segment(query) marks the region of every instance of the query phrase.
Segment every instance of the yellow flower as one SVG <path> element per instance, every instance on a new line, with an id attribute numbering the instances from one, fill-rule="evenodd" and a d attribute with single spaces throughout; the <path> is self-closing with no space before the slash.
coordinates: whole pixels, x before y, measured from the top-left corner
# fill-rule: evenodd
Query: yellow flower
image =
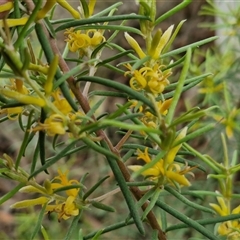
<path id="1" fill-rule="evenodd" d="M 168 99 L 162 102 L 162 101 L 157 102 L 157 106 L 160 113 L 165 116 L 166 115 L 167 115 L 169 107 L 170 107 L 172 101 L 172 97 L 171 99 Z"/>
<path id="2" fill-rule="evenodd" d="M 240 224 L 239 220 L 232 220 L 230 221 L 224 222 L 219 225 L 218 229 L 218 233 L 223 236 L 228 236 L 228 239 L 239 239 L 240 237 Z M 216 204 L 210 203 L 209 205 L 221 216 L 227 216 L 231 214 L 240 214 L 240 205 L 231 211 L 230 205 L 229 201 L 226 205 L 226 202 L 224 198 L 222 197 L 217 197 L 218 204 Z"/>
<path id="3" fill-rule="evenodd" d="M 160 58 L 161 53 L 164 47 L 165 47 L 169 40 L 171 36 L 174 25 L 171 25 L 163 34 L 160 39 L 156 44 L 152 42 L 152 44 L 151 48 L 149 52 L 149 54 L 152 58 L 156 60 L 156 59 Z"/>
<path id="4" fill-rule="evenodd" d="M 76 180 L 68 180 L 67 175 L 68 171 L 62 173 L 59 169 L 58 171 L 59 175 L 53 179 L 55 181 L 51 182 L 49 180 L 45 180 L 43 187 L 36 183 L 33 185 L 28 185 L 20 189 L 20 192 L 31 193 L 36 193 L 44 195 L 35 199 L 31 199 L 20 201 L 15 203 L 10 207 L 15 208 L 26 208 L 30 206 L 41 205 L 47 204 L 45 211 L 49 214 L 55 211 L 58 215 L 58 219 L 59 221 L 62 219 L 66 220 L 72 216 L 77 216 L 79 213 L 79 202 L 77 206 L 76 200 L 78 196 L 79 188 L 70 189 L 63 191 L 68 196 L 61 196 L 56 193 L 56 190 L 60 188 L 70 186 L 74 184 L 81 184 Z"/>
<path id="5" fill-rule="evenodd" d="M 36 16 L 36 21 L 41 19 L 45 17 L 47 13 L 51 10 L 53 6 L 57 3 L 70 12 L 70 13 L 75 19 L 79 19 L 80 17 L 80 13 L 73 8 L 66 0 L 47 0 L 45 4 L 41 10 L 38 13 L 37 18 Z"/>
<path id="6" fill-rule="evenodd" d="M 73 184 L 78 184 L 80 183 L 76 180 L 68 180 L 67 175 L 69 171 L 68 170 L 63 173 L 62 172 L 61 170 L 58 170 L 59 176 L 58 176 L 53 179 L 61 181 L 59 182 L 61 183 L 55 182 L 54 181 L 51 185 L 51 187 L 53 190 L 56 189 L 66 186 L 71 186 Z M 72 189 L 66 190 L 67 195 L 70 196 L 76 197 L 79 191 L 79 188 L 74 188 L 76 189 Z"/>
<path id="7" fill-rule="evenodd" d="M 127 63 L 126 67 L 131 70 L 125 73 L 125 76 L 130 74 L 132 76 L 129 83 L 131 88 L 137 91 L 145 90 L 146 91 L 157 95 L 158 94 L 162 93 L 167 85 L 169 85 L 169 81 L 167 78 L 171 75 L 171 71 L 166 71 L 162 72 L 161 70 L 162 66 L 161 65 L 160 67 L 158 63 L 155 63 L 153 67 L 143 67 L 139 70 L 136 70 L 132 71 L 131 69 L 132 67 L 128 64 Z"/>
<path id="8" fill-rule="evenodd" d="M 86 31 L 86 33 L 81 31 L 81 30 L 74 31 L 73 27 L 72 29 L 68 29 L 64 34 L 68 36 L 67 37 L 66 41 L 68 42 L 69 50 L 73 52 L 80 51 L 80 50 L 84 52 L 87 51 L 87 48 L 93 48 L 93 49 L 98 45 L 104 41 L 105 41 L 105 39 L 101 32 L 96 30 L 90 30 Z"/>
<path id="9" fill-rule="evenodd" d="M 9 108 L 4 108 L 0 110 L 0 114 L 7 114 L 8 118 L 11 120 L 16 120 L 18 118 L 19 114 L 21 114 L 23 112 L 24 108 L 22 107 L 13 107 Z"/>
<path id="10" fill-rule="evenodd" d="M 223 85 L 224 87 L 223 83 L 216 83 L 214 82 L 214 78 L 212 77 L 207 77 L 202 83 L 200 88 L 199 89 L 199 93 L 206 94 L 211 94 L 222 91 L 223 89 Z"/>
<path id="11" fill-rule="evenodd" d="M 149 168 L 142 172 L 143 176 L 151 179 L 152 180 L 156 180 L 160 181 L 160 183 L 164 185 L 168 183 L 173 184 L 173 185 L 177 183 L 182 186 L 188 186 L 192 185 L 190 183 L 184 175 L 184 174 L 188 172 L 193 168 L 187 167 L 186 166 L 183 170 L 178 163 L 174 163 L 166 164 L 165 160 L 164 159 L 160 159 L 155 165 Z M 137 159 L 141 159 L 145 161 L 145 163 L 150 163 L 151 159 L 148 153 L 148 148 L 145 148 L 145 151 L 143 152 L 138 149 L 137 152 L 138 156 Z M 128 166 L 128 168 L 134 171 L 139 171 L 142 167 L 143 166 L 135 165 L 136 166 L 131 165 L 133 166 Z"/>
<path id="12" fill-rule="evenodd" d="M 237 118 L 240 113 L 240 109 L 233 108 L 229 113 L 225 113 L 225 116 L 219 115 L 217 114 L 213 115 L 213 118 L 217 121 L 226 126 L 225 127 L 226 134 L 228 138 L 232 138 L 233 136 L 234 130 L 240 130 L 238 120 L 237 122 Z"/>
<path id="13" fill-rule="evenodd" d="M 72 216 L 76 216 L 79 214 L 79 210 L 76 205 L 74 201 L 76 199 L 72 196 L 69 196 L 66 201 L 67 202 L 59 203 L 57 201 L 55 205 L 49 205 L 46 207 L 46 211 L 49 214 L 53 212 L 59 213 L 58 214 L 58 221 L 60 221 L 62 219 L 66 220 L 70 218 Z"/>
<path id="14" fill-rule="evenodd" d="M 45 123 L 39 123 L 37 127 L 32 128 L 32 131 L 40 131 L 45 130 L 46 132 L 49 136 L 53 136 L 57 134 L 61 135 L 65 134 L 65 120 L 63 116 L 58 114 L 53 114 L 46 118 L 44 122 Z"/>
<path id="15" fill-rule="evenodd" d="M 172 31 L 174 26 L 172 24 L 163 34 L 160 38 L 156 40 L 155 38 L 152 44 L 151 48 L 148 53 L 151 57 L 151 58 L 155 60 L 160 58 L 161 52 L 168 42 L 171 36 Z M 133 48 L 138 55 L 140 59 L 141 59 L 147 56 L 146 55 L 135 39 L 125 32 L 125 37 L 130 46 Z"/>
<path id="16" fill-rule="evenodd" d="M 136 40 L 127 33 L 125 31 L 125 37 L 130 46 L 133 48 L 138 55 L 140 59 L 144 58 L 146 55 L 143 51 L 139 45 Z"/>
<path id="17" fill-rule="evenodd" d="M 30 95 L 23 94 L 18 92 L 19 91 L 13 91 L 5 89 L 0 89 L 0 93 L 5 96 L 12 99 L 16 100 L 21 103 L 27 104 L 41 106 L 39 107 L 44 107 L 46 104 L 45 100 L 41 98 L 32 96 Z"/>
<path id="18" fill-rule="evenodd" d="M 72 110 L 72 108 L 68 102 L 62 95 L 59 89 L 52 93 L 52 95 L 54 99 L 53 103 L 58 109 L 59 110 L 65 115 L 69 114 Z"/>

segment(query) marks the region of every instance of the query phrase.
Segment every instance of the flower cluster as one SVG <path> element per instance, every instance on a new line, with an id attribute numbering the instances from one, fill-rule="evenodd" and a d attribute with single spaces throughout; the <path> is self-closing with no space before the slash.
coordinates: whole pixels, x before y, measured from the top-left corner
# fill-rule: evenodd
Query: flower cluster
<path id="1" fill-rule="evenodd" d="M 230 221 L 224 222 L 218 225 L 218 233 L 223 236 L 228 236 L 228 239 L 239 239 L 240 237 L 240 221 L 238 220 L 234 220 Z M 216 204 L 210 203 L 210 206 L 221 216 L 227 216 L 231 214 L 240 214 L 240 205 L 235 208 L 232 211 L 229 202 L 222 197 L 217 197 L 218 204 Z"/>
<path id="2" fill-rule="evenodd" d="M 131 68 L 130 64 L 125 65 L 128 67 L 130 71 L 126 71 L 125 75 L 132 75 L 132 76 L 130 80 L 130 84 L 131 88 L 137 91 L 145 90 L 146 92 L 154 94 L 158 94 L 162 93 L 167 85 L 169 85 L 169 81 L 167 78 L 171 75 L 171 71 L 166 71 L 162 72 L 161 68 L 165 67 L 163 66 L 159 66 L 159 64 L 155 63 L 153 67 L 142 67 L 141 69 L 137 70 L 131 70 Z"/>
<path id="3" fill-rule="evenodd" d="M 54 178 L 52 182 L 46 181 L 45 180 L 44 187 L 37 184 L 31 185 L 26 186 L 20 189 L 20 192 L 33 193 L 39 193 L 43 196 L 35 199 L 24 200 L 16 203 L 11 206 L 13 208 L 24 208 L 37 205 L 42 205 L 47 204 L 45 211 L 49 214 L 53 212 L 58 213 L 58 220 L 64 219 L 65 220 L 73 216 L 77 216 L 79 213 L 79 209 L 80 207 L 78 193 L 80 189 L 80 183 L 76 180 L 68 180 L 67 173 L 68 175 L 68 171 L 64 172 L 64 173 L 58 170 L 59 175 Z M 66 196 L 61 196 L 55 193 L 59 191 L 64 187 L 68 187 L 68 190 L 64 190 Z"/>
<path id="4" fill-rule="evenodd" d="M 188 166 L 183 167 L 182 169 L 179 163 L 174 162 L 175 157 L 177 153 L 181 147 L 181 144 L 171 148 L 163 159 L 161 159 L 155 163 L 152 167 L 150 167 L 142 172 L 141 174 L 145 177 L 146 177 L 154 181 L 157 181 L 160 185 L 164 185 L 168 184 L 175 185 L 177 184 L 181 186 L 189 186 L 191 185 L 187 178 L 184 175 L 192 170 L 192 168 Z M 149 157 L 148 148 L 147 149 L 146 147 L 144 152 L 138 149 L 137 153 L 138 155 L 137 160 L 142 159 L 145 163 L 149 163 L 152 161 L 150 155 Z M 183 138 L 186 134 L 187 132 L 187 128 L 184 128 L 179 134 L 176 138 L 173 143 L 173 145 Z M 140 171 L 143 167 L 144 166 L 136 165 L 132 165 L 127 167 L 135 172 Z"/>
<path id="5" fill-rule="evenodd" d="M 158 117 L 152 113 L 149 109 L 144 107 L 145 106 L 138 106 L 138 101 L 131 101 L 134 103 L 130 106 L 136 108 L 137 112 L 144 114 L 139 118 L 142 123 L 144 123 L 144 125 L 151 128 L 158 129 L 160 124 Z M 172 100 L 171 98 L 164 101 L 159 100 L 161 101 L 156 102 L 156 109 L 161 116 L 166 116 L 167 113 L 170 105 L 171 105 Z"/>
<path id="6" fill-rule="evenodd" d="M 79 51 L 80 56 L 84 56 L 85 55 L 89 56 L 96 47 L 97 46 L 105 40 L 104 36 L 103 36 L 101 31 L 93 30 L 89 30 L 85 32 L 81 30 L 79 30 L 75 31 L 73 27 L 65 32 L 65 35 L 67 35 L 66 42 L 68 42 L 68 46 L 70 51 L 75 52 Z"/>
<path id="7" fill-rule="evenodd" d="M 131 75 L 130 84 L 131 88 L 137 91 L 145 90 L 148 94 L 149 93 L 156 95 L 161 94 L 169 83 L 168 77 L 172 74 L 171 69 L 164 70 L 165 66 L 161 64 L 160 58 L 162 51 L 167 44 L 171 36 L 172 31 L 174 26 L 170 26 L 161 36 L 160 32 L 158 30 L 154 37 L 151 44 L 151 48 L 147 50 L 147 54 L 143 51 L 135 39 L 131 37 L 128 33 L 125 33 L 125 37 L 129 44 L 135 51 L 138 55 L 141 60 L 147 56 L 150 56 L 150 60 L 144 63 L 144 66 L 138 70 L 136 69 L 132 69 L 132 67 L 129 63 L 125 66 L 130 70 L 125 73 L 125 75 Z"/>

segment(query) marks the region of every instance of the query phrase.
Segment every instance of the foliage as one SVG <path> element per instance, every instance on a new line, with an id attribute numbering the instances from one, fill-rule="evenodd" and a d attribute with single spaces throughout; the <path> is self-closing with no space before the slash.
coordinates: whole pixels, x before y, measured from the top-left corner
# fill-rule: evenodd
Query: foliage
<path id="1" fill-rule="evenodd" d="M 24 135 L 16 159 L 4 154 L 0 160 L 0 176 L 9 181 L 17 182 L 16 186 L 0 199 L 0 205 L 14 197 L 20 192 L 24 193 L 24 200 L 17 201 L 10 206 L 15 209 L 27 209 L 36 215 L 23 217 L 28 223 L 29 228 L 18 232 L 17 238 L 35 239 L 37 236 L 46 239 L 55 239 L 57 232 L 46 223 L 46 214 L 55 221 L 57 216 L 59 232 L 67 239 L 99 239 L 105 233 L 120 229 L 127 232 L 131 224 L 137 237 L 165 240 L 174 236 L 182 239 L 188 235 L 198 238 L 203 237 L 209 239 L 239 239 L 239 228 L 240 206 L 235 206 L 235 200 L 240 197 L 234 186 L 234 178 L 238 173 L 240 166 L 237 161 L 239 152 L 231 147 L 232 142 L 239 143 L 239 99 L 230 94 L 230 89 L 235 87 L 235 81 L 239 78 L 234 64 L 238 57 L 227 49 L 223 52 L 209 49 L 206 54 L 194 48 L 216 40 L 217 37 L 211 37 L 177 49 L 172 49 L 172 44 L 185 21 L 181 21 L 177 26 L 170 26 L 163 32 L 159 27 L 160 23 L 192 2 L 185 0 L 162 16 L 157 16 L 155 0 L 137 0 L 139 12 L 128 15 L 118 15 L 117 11 L 121 3 L 116 3 L 99 12 L 94 12 L 97 0 L 81 1 L 78 10 L 65 0 L 45 1 L 5 1 L 0 2 L 1 24 L 0 95 L 2 122 L 15 121 Z M 218 135 L 218 147 L 222 141 L 223 156 L 207 155 L 207 150 L 202 154 L 194 145 L 194 141 L 199 138 L 210 138 L 213 133 Z M 86 213 L 92 209 L 101 210 L 108 220 L 104 228 L 88 230 L 87 225 L 81 225 Z M 198 90 L 199 104 L 192 105 L 184 99 L 187 107 L 184 112 L 179 113 L 177 109 L 184 92 L 197 86 Z M 222 17 L 227 24 L 229 19 L 210 1 L 202 10 L 202 13 Z M 129 81 L 129 85 L 103 76 L 105 68 Z M 70 14 L 72 18 L 54 18 L 57 4 Z M 124 204 L 124 213 L 119 214 L 118 201 L 108 204 L 107 200 L 118 194 Z M 87 172 L 76 158 L 81 155 L 87 158 L 83 160 L 91 163 L 91 171 Z M 236 20 L 232 30 L 238 38 L 239 11 L 233 16 Z M 123 32 L 126 44 L 121 45 L 114 43 L 115 37 Z M 27 166 L 23 164 L 24 157 L 31 153 L 34 145 L 31 163 Z M 103 105 L 109 104 L 109 99 L 115 99 L 115 105 L 106 113 Z M 65 48 L 61 51 L 59 45 L 63 41 L 56 39 L 59 33 L 65 37 Z M 128 26 L 130 20 L 139 22 L 140 29 Z M 197 175 L 204 175 L 205 190 L 200 184 Z M 102 187 L 113 180 L 114 175 L 114 183 L 109 190 Z M 112 52 L 112 56 L 104 57 L 106 48 Z M 200 54 L 206 59 L 201 65 L 198 61 Z M 104 167 L 96 167 L 102 158 Z M 74 171 L 77 180 L 70 177 Z M 44 181 L 38 181 L 38 176 L 42 176 Z M 145 44 L 137 41 L 141 37 Z M 152 230 L 145 231 L 146 227 Z"/>

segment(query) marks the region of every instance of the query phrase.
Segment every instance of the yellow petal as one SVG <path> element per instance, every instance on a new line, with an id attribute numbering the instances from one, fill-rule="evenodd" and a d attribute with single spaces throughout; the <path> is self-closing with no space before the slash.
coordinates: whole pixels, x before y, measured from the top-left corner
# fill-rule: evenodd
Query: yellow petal
<path id="1" fill-rule="evenodd" d="M 0 7 L 0 12 L 4 12 L 12 9 L 13 7 L 13 2 L 6 2 L 8 3 L 1 4 Z"/>
<path id="2" fill-rule="evenodd" d="M 89 0 L 89 6 L 88 4 L 89 12 L 89 16 L 92 16 L 94 9 L 96 1 L 97 0 Z"/>
<path id="3" fill-rule="evenodd" d="M 158 45 L 155 50 L 154 54 L 152 56 L 153 59 L 157 59 L 159 58 L 162 51 L 165 46 L 168 42 L 171 36 L 174 25 L 171 25 L 164 33 L 161 38 L 158 44 Z"/>
<path id="4" fill-rule="evenodd" d="M 186 186 L 190 186 L 191 184 L 184 175 L 181 175 L 181 174 L 170 171 L 168 171 L 165 173 L 167 178 L 172 181 L 175 182 L 179 183 L 181 185 Z"/>
<path id="5" fill-rule="evenodd" d="M 73 8 L 66 0 L 57 0 L 57 3 L 67 10 L 75 19 L 80 19 L 80 13 Z M 52 0 L 47 0 L 50 1 Z"/>
<path id="6" fill-rule="evenodd" d="M 33 186 L 29 186 L 31 185 L 23 187 L 19 190 L 19 192 L 30 193 L 38 193 L 45 194 L 46 192 L 44 188 L 41 190 Z"/>
<path id="7" fill-rule="evenodd" d="M 143 166 L 137 165 L 132 165 L 128 166 L 129 169 L 135 172 L 139 171 L 142 167 Z"/>
<path id="8" fill-rule="evenodd" d="M 46 15 L 52 8 L 56 3 L 56 0 L 47 0 L 43 8 L 39 11 L 37 15 L 36 20 L 37 21 L 44 18 Z"/>
<path id="9" fill-rule="evenodd" d="M 40 197 L 38 198 L 29 200 L 25 200 L 17 202 L 10 206 L 10 208 L 24 208 L 32 206 L 45 204 L 45 203 L 49 201 L 49 198 L 45 197 Z"/>
<path id="10" fill-rule="evenodd" d="M 169 151 L 165 159 L 166 162 L 170 164 L 171 163 L 174 161 L 176 155 L 180 148 L 181 148 L 182 144 L 180 144 L 176 146 L 169 150 Z M 178 135 L 175 140 L 174 139 L 173 145 L 186 136 L 187 130 L 189 128 L 185 127 Z"/>
<path id="11" fill-rule="evenodd" d="M 45 106 L 46 104 L 44 100 L 40 98 L 35 97 L 23 94 L 22 94 L 18 92 L 5 89 L 0 89 L 0 93 L 7 97 L 14 99 L 22 103 L 26 104 L 30 104 L 37 105 L 41 107 Z"/>
<path id="12" fill-rule="evenodd" d="M 135 51 L 138 55 L 140 59 L 144 58 L 146 55 L 142 50 L 141 48 L 135 39 L 130 36 L 126 31 L 124 34 L 126 39 L 129 44 Z"/>
<path id="13" fill-rule="evenodd" d="M 28 17 L 21 17 L 23 18 L 15 19 L 6 19 L 6 23 L 8 27 L 18 26 L 23 25 L 25 25 L 28 20 Z M 0 20 L 0 27 L 4 27 L 4 24 L 2 20 Z"/>

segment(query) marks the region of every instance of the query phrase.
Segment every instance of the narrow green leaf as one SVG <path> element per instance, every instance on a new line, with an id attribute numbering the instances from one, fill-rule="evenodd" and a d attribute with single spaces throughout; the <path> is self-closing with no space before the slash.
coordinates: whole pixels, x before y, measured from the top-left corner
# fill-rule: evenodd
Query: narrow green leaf
<path id="1" fill-rule="evenodd" d="M 78 189 L 85 188 L 85 186 L 81 184 L 72 184 L 70 185 L 58 188 L 53 191 L 55 193 L 68 190 L 73 189 Z"/>
<path id="2" fill-rule="evenodd" d="M 65 237 L 64 236 L 64 240 L 68 240 L 72 239 L 72 236 L 75 230 L 76 231 L 78 228 L 79 230 L 79 221 L 82 215 L 82 211 L 80 209 L 78 216 L 76 216 L 74 217 L 68 230 Z"/>
<path id="3" fill-rule="evenodd" d="M 170 206 L 163 202 L 159 200 L 156 203 L 156 205 L 164 210 L 171 215 L 188 225 L 188 227 L 192 227 L 193 228 L 197 231 L 201 233 L 204 236 L 208 238 L 206 239 L 213 240 L 220 240 L 215 235 L 206 228 L 204 227 L 196 221 L 186 216 Z"/>
<path id="4" fill-rule="evenodd" d="M 83 137 L 81 140 L 89 147 L 96 151 L 97 152 L 101 153 L 102 154 L 107 157 L 109 157 L 114 160 L 114 161 L 118 159 L 118 156 L 113 153 L 105 148 L 102 147 L 88 138 L 89 137 Z"/>
<path id="5" fill-rule="evenodd" d="M 87 235 L 83 238 L 85 240 L 90 239 L 100 232 L 101 231 L 101 234 L 108 233 L 106 232 L 111 232 L 117 229 L 123 228 L 129 225 L 134 224 L 134 220 L 132 219 L 126 223 L 126 221 L 125 220 L 111 225 L 104 228 L 102 230 L 98 230 Z"/>
<path id="6" fill-rule="evenodd" d="M 150 19 L 144 16 L 133 14 L 125 14 L 127 15 L 122 14 L 124 15 L 107 16 L 101 17 L 97 17 L 85 19 L 77 20 L 75 19 L 70 22 L 65 23 L 56 28 L 55 32 L 56 32 L 67 29 L 72 27 L 76 27 L 88 24 L 92 24 L 96 23 L 97 24 L 105 22 L 119 21 L 123 20 L 140 19 L 150 20 Z"/>
<path id="7" fill-rule="evenodd" d="M 169 125 L 173 122 L 172 121 L 175 111 L 177 105 L 182 92 L 182 89 L 184 85 L 184 82 L 186 78 L 190 64 L 192 51 L 191 52 L 191 48 L 190 47 L 187 51 L 186 57 L 185 59 L 183 68 L 179 79 L 178 84 L 175 91 L 168 113 L 165 120 L 167 125 Z"/>
<path id="8" fill-rule="evenodd" d="M 93 201 L 92 203 L 91 201 L 91 205 L 96 208 L 106 211 L 111 212 L 115 212 L 115 209 L 102 203 Z"/>
<path id="9" fill-rule="evenodd" d="M 70 77 L 75 75 L 81 71 L 81 67 L 82 67 L 81 65 L 77 65 L 77 66 L 73 68 L 68 72 L 63 75 L 61 75 L 61 77 L 57 79 L 58 80 L 54 82 L 53 89 L 56 89 L 57 88 L 62 84 Z"/>
<path id="10" fill-rule="evenodd" d="M 42 222 L 45 215 L 45 211 L 47 204 L 46 202 L 42 207 L 42 209 L 41 210 L 36 224 L 34 224 L 34 228 L 32 234 L 30 238 L 32 240 L 34 239 L 41 228 Z"/>
<path id="11" fill-rule="evenodd" d="M 118 109 L 113 113 L 108 116 L 108 119 L 114 119 L 116 118 L 125 112 L 125 110 L 129 108 L 132 104 L 132 103 L 128 101 L 129 102 L 127 102 L 123 105 L 117 104 Z"/>
<path id="12" fill-rule="evenodd" d="M 124 197 L 129 210 L 136 226 L 141 234 L 144 235 L 144 228 L 134 200 L 129 188 L 127 185 L 123 175 L 118 165 L 116 160 L 107 156 L 107 160 L 111 168 L 116 179 Z M 106 143 L 102 141 L 101 140 L 101 144 L 104 148 L 108 149 L 108 147 Z"/>
<path id="13" fill-rule="evenodd" d="M 92 77 L 84 76 L 86 77 L 81 77 L 76 81 L 86 81 L 98 83 L 102 85 L 110 87 L 121 91 L 129 95 L 129 97 L 140 101 L 144 103 L 148 106 L 154 111 L 154 107 L 151 101 L 142 94 L 121 83 L 116 82 L 108 79 L 97 77 Z"/>
<path id="14" fill-rule="evenodd" d="M 114 97 L 127 98 L 128 95 L 124 93 L 111 91 L 105 91 L 98 90 L 90 92 L 88 96 L 89 98 L 96 95 L 99 96 L 105 96 Z"/>
<path id="15" fill-rule="evenodd" d="M 183 138 L 175 143 L 173 146 L 173 147 L 185 142 L 186 142 L 192 139 L 196 139 L 197 137 L 202 135 L 214 129 L 215 128 L 215 124 L 211 124 L 207 125 L 187 135 Z"/>
<path id="16" fill-rule="evenodd" d="M 80 0 L 81 4 L 84 14 L 85 18 L 89 18 L 89 10 L 87 2 L 84 0 Z"/>
<path id="17" fill-rule="evenodd" d="M 28 118 L 28 120 L 24 136 L 24 138 L 21 145 L 16 161 L 15 167 L 16 169 L 17 170 L 20 163 L 22 157 L 25 151 L 27 145 L 29 141 L 30 130 L 29 132 L 32 122 L 32 118 L 34 114 L 34 110 L 32 110 L 29 115 Z"/>
<path id="18" fill-rule="evenodd" d="M 161 59 L 167 57 L 171 57 L 175 55 L 179 54 L 188 50 L 188 49 L 198 47 L 205 44 L 215 40 L 219 38 L 216 36 L 214 37 L 212 37 L 199 41 L 185 46 L 169 52 L 162 55 L 161 54 Z"/>
<path id="19" fill-rule="evenodd" d="M 216 224 L 221 222 L 225 222 L 238 219 L 240 218 L 240 214 L 232 214 L 228 216 L 221 216 L 214 218 L 210 218 L 198 220 L 196 220 L 197 223 L 203 225 L 203 226 L 211 224 Z M 187 224 L 182 223 L 180 224 L 175 224 L 167 228 L 166 231 L 167 232 L 184 228 L 188 228 L 190 226 Z"/>
<path id="20" fill-rule="evenodd" d="M 205 207 L 201 205 L 197 204 L 192 201 L 191 201 L 186 198 L 180 193 L 176 191 L 176 190 L 171 187 L 167 186 L 165 186 L 164 189 L 170 193 L 186 205 L 199 210 L 205 212 L 212 213 L 210 214 L 215 214 L 215 211 L 214 211 L 210 208 Z"/>
<path id="21" fill-rule="evenodd" d="M 95 184 L 84 194 L 82 198 L 83 200 L 83 201 L 89 197 L 103 182 L 110 177 L 108 176 L 107 176 L 103 178 Z"/>
<path id="22" fill-rule="evenodd" d="M 150 202 L 145 210 L 143 214 L 142 219 L 145 219 L 148 214 L 153 208 L 155 206 L 156 202 L 157 201 L 162 190 L 162 189 L 157 188 L 156 190 L 155 188 L 155 191 L 152 197 L 151 198 Z"/>
<path id="23" fill-rule="evenodd" d="M 161 22 L 173 15 L 177 12 L 184 8 L 192 2 L 192 0 L 185 0 L 183 1 L 175 7 L 170 10 L 169 11 L 165 13 L 157 19 L 156 19 L 154 24 L 155 26 L 159 24 Z"/>
<path id="24" fill-rule="evenodd" d="M 19 183 L 19 184 L 6 194 L 0 198 L 0 205 L 1 205 L 5 202 L 13 197 L 19 190 L 20 189 L 26 184 L 22 183 Z"/>
<path id="25" fill-rule="evenodd" d="M 31 163 L 31 168 L 30 172 L 32 173 L 36 170 L 35 169 L 37 162 L 39 154 L 40 149 L 39 142 L 37 142 L 34 152 L 33 157 Z"/>
<path id="26" fill-rule="evenodd" d="M 35 26 L 35 31 L 37 35 L 39 41 L 42 47 L 42 49 L 44 53 L 48 63 L 49 64 L 51 63 L 54 57 L 54 55 L 48 39 L 44 30 L 41 24 L 40 23 L 36 23 Z M 64 96 L 69 103 L 72 108 L 76 111 L 78 111 L 78 107 L 75 102 L 71 95 L 69 88 L 66 82 L 65 81 L 60 84 L 60 88 Z M 57 69 L 55 77 L 57 78 L 55 79 L 61 79 L 62 75 L 62 74 L 59 69 Z"/>
<path id="27" fill-rule="evenodd" d="M 39 173 L 46 170 L 49 167 L 58 161 L 63 157 L 65 156 L 66 152 L 67 152 L 80 140 L 78 139 L 77 139 L 73 141 L 69 144 L 57 154 L 53 157 L 52 156 L 51 160 L 47 161 L 46 162 L 44 165 L 37 170 L 30 174 L 32 175 L 29 176 L 29 180 L 30 179 L 35 176 Z"/>
<path id="28" fill-rule="evenodd" d="M 101 11 L 95 14 L 94 13 L 94 17 L 100 17 L 107 14 L 113 10 L 115 9 L 119 9 L 117 8 L 123 4 L 122 2 L 118 2 L 114 4 L 109 7 L 105 8 Z"/>
<path id="29" fill-rule="evenodd" d="M 131 50 L 127 50 L 127 51 L 119 53 L 120 54 L 117 54 L 114 56 L 104 60 L 98 63 L 97 66 L 105 65 L 105 64 L 120 58 L 126 55 L 129 55 L 127 54 L 134 52 Z"/>
<path id="30" fill-rule="evenodd" d="M 26 37 L 26 33 L 31 24 L 33 23 L 42 5 L 42 0 L 38 0 L 36 5 L 35 6 L 33 10 L 29 16 L 28 20 L 24 26 L 22 27 L 21 31 L 18 35 L 16 42 L 14 44 L 15 48 L 17 49 L 20 45 L 23 41 L 24 43 L 24 38 Z M 17 2 L 16 0 L 15 2 Z"/>
<path id="31" fill-rule="evenodd" d="M 135 33 L 135 34 L 142 35 L 142 32 L 139 30 L 135 28 L 127 26 L 117 25 L 96 25 L 95 24 L 94 29 L 98 30 L 99 29 L 103 29 L 111 31 L 113 30 L 118 31 L 116 30 L 121 31 Z M 86 26 L 76 27 L 75 30 L 84 30 L 93 29 L 93 26 L 91 25 L 84 25 Z M 109 39 L 108 40 L 109 42 Z"/>

